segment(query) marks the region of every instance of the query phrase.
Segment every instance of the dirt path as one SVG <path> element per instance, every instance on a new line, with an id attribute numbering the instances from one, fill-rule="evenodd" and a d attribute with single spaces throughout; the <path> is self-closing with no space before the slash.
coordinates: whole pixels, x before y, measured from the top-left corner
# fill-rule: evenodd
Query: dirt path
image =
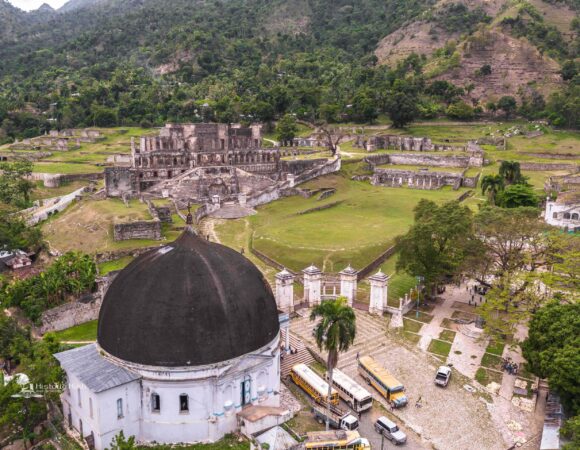
<path id="1" fill-rule="evenodd" d="M 208 235 L 211 242 L 222 243 L 218 235 L 215 230 L 215 225 L 221 221 L 221 219 L 216 219 L 209 217 L 205 217 L 201 222 L 198 229 L 200 235 L 206 239 Z"/>

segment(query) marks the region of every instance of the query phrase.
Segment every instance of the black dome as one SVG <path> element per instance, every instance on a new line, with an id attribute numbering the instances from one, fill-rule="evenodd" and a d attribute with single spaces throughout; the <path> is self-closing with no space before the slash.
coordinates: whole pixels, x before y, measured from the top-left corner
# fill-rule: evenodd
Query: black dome
<path id="1" fill-rule="evenodd" d="M 271 288 L 258 269 L 246 258 L 230 248 L 201 239 L 188 229 L 173 244 L 144 253 L 121 271 L 107 291 L 100 310 L 98 326 L 98 343 L 107 352 L 123 360 L 146 365 L 175 367 L 210 364 L 227 360 L 255 351 L 271 342 L 279 332 L 278 312 Z"/>

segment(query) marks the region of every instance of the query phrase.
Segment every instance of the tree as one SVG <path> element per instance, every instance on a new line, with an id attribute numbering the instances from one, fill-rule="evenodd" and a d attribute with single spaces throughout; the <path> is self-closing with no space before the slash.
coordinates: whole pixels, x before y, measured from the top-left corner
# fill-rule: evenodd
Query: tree
<path id="1" fill-rule="evenodd" d="M 506 208 L 531 207 L 537 207 L 540 200 L 532 187 L 520 184 L 514 184 L 516 185 L 507 186 L 497 197 L 497 205 Z"/>
<path id="2" fill-rule="evenodd" d="M 18 249 L 36 251 L 42 246 L 42 234 L 40 228 L 36 227 L 28 227 L 22 218 L 17 215 L 10 214 L 0 211 L 0 250 L 14 250 Z"/>
<path id="3" fill-rule="evenodd" d="M 447 108 L 447 115 L 451 118 L 461 120 L 469 120 L 473 119 L 474 115 L 474 109 L 463 101 L 459 101 L 454 103 Z"/>
<path id="4" fill-rule="evenodd" d="M 502 110 L 508 120 L 517 109 L 517 102 L 513 96 L 504 96 L 500 98 L 497 104 L 498 109 Z"/>
<path id="5" fill-rule="evenodd" d="M 548 378 L 551 388 L 558 392 L 563 404 L 572 415 L 580 414 L 580 386 L 577 382 L 580 378 L 580 335 L 580 303 L 562 304 L 555 300 L 539 309 L 530 321 L 528 337 L 522 345 L 523 355 L 528 362 L 531 371 L 541 378 Z"/>
<path id="6" fill-rule="evenodd" d="M 4 162 L 0 163 L 0 201 L 21 208 L 26 208 L 31 206 L 30 197 L 34 184 L 28 179 L 32 172 L 33 164 L 27 160 L 18 160 L 11 162 Z"/>
<path id="7" fill-rule="evenodd" d="M 456 201 L 448 202 L 440 206 L 433 202 L 422 199 L 415 208 L 414 224 L 406 234 L 397 238 L 396 247 L 399 253 L 399 258 L 397 262 L 397 271 L 403 270 L 414 276 L 424 276 L 425 285 L 433 291 L 437 285 L 448 278 L 457 275 L 474 243 L 472 214 L 470 209 Z"/>
<path id="8" fill-rule="evenodd" d="M 562 448 L 564 450 L 576 450 L 580 448 L 580 415 L 577 415 L 568 419 L 560 430 L 560 435 L 565 437 L 571 441 L 565 444 Z"/>
<path id="9" fill-rule="evenodd" d="M 401 128 L 412 122 L 414 120 L 419 116 L 419 110 L 417 106 L 417 98 L 409 94 L 402 92 L 395 92 L 387 101 L 386 110 L 395 128 Z"/>
<path id="10" fill-rule="evenodd" d="M 520 183 L 524 179 L 521 173 L 520 163 L 516 161 L 502 161 L 499 170 L 499 174 L 507 185 Z"/>
<path id="11" fill-rule="evenodd" d="M 482 194 L 487 194 L 488 198 L 488 202 L 492 205 L 495 205 L 495 201 L 497 194 L 503 190 L 504 186 L 504 182 L 503 178 L 499 175 L 487 175 L 483 177 L 481 184 Z"/>
<path id="12" fill-rule="evenodd" d="M 282 118 L 277 124 L 276 129 L 277 133 L 277 137 L 280 142 L 282 146 L 291 146 L 298 130 L 296 120 L 294 116 L 290 114 L 285 114 Z"/>
<path id="13" fill-rule="evenodd" d="M 500 277 L 507 273 L 513 274 L 523 271 L 533 272 L 541 268 L 545 267 L 547 254 L 551 251 L 551 242 L 549 232 L 552 228 L 539 218 L 536 208 L 523 207 L 510 209 L 488 206 L 481 209 L 474 219 L 474 232 L 478 237 L 482 247 L 470 264 L 471 268 L 476 270 L 471 274 L 477 277 L 479 282 L 487 284 L 486 277 Z"/>
<path id="14" fill-rule="evenodd" d="M 561 72 L 562 78 L 564 81 L 568 81 L 573 79 L 578 73 L 578 68 L 576 62 L 573 60 L 567 60 L 562 66 Z"/>
<path id="15" fill-rule="evenodd" d="M 492 69 L 491 65 L 487 64 L 484 64 L 479 70 L 479 74 L 483 76 L 487 76 L 491 74 L 492 73 Z"/>
<path id="16" fill-rule="evenodd" d="M 340 128 L 331 128 L 326 125 L 322 125 L 318 128 L 323 135 L 325 139 L 327 146 L 333 157 L 335 156 L 338 150 L 338 147 L 340 143 L 345 136 L 343 132 L 342 132 Z"/>
<path id="17" fill-rule="evenodd" d="M 580 237 L 578 234 L 572 235 L 561 233 L 552 233 L 550 236 L 550 245 L 545 257 L 546 261 L 546 265 L 549 269 L 538 273 L 540 280 L 546 285 L 552 289 L 560 292 L 564 295 L 571 297 L 574 301 L 578 301 L 580 294 Z"/>
<path id="18" fill-rule="evenodd" d="M 125 438 L 123 431 L 121 430 L 114 438 L 111 444 L 110 450 L 133 450 L 137 448 L 135 441 L 135 436 L 130 436 L 129 438 Z"/>
<path id="19" fill-rule="evenodd" d="M 315 339 L 319 349 L 328 352 L 327 360 L 328 380 L 327 412 L 326 429 L 328 432 L 329 426 L 329 421 L 332 389 L 333 371 L 337 364 L 339 357 L 339 353 L 347 351 L 354 341 L 356 333 L 356 317 L 353 309 L 347 305 L 347 298 L 340 297 L 335 300 L 328 301 L 324 301 L 313 309 L 309 319 L 312 321 L 319 317 L 322 318 L 315 329 Z"/>

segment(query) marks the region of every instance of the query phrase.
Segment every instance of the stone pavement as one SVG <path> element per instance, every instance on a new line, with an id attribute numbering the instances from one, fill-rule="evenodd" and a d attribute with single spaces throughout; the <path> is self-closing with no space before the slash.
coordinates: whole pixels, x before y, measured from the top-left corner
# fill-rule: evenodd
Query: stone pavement
<path id="1" fill-rule="evenodd" d="M 363 385 L 364 383 L 357 373 L 356 355 L 370 355 L 374 357 L 386 367 L 405 384 L 410 403 L 407 407 L 394 411 L 395 420 L 407 434 L 413 437 L 410 441 L 410 448 L 430 448 L 432 444 L 437 448 L 453 450 L 463 450 L 473 448 L 490 450 L 507 448 L 507 444 L 496 430 L 484 403 L 477 392 L 473 394 L 462 389 L 464 382 L 458 374 L 445 390 L 435 386 L 433 379 L 438 362 L 417 349 L 408 349 L 397 341 L 390 338 L 387 332 L 387 320 L 361 311 L 356 311 L 358 332 L 353 347 L 339 359 L 339 367 Z M 312 333 L 313 324 L 306 318 L 292 319 L 291 325 L 292 333 L 305 341 L 314 348 Z M 380 438 L 369 426 L 362 424 L 361 431 L 365 437 L 374 437 L 374 442 L 380 449 Z M 370 388 L 375 399 L 379 402 L 390 412 L 387 404 L 377 392 Z M 414 405 L 420 396 L 424 407 L 416 409 Z M 370 414 L 383 415 L 386 411 L 374 406 L 375 413 Z M 390 443 L 385 443 L 386 448 L 390 448 Z"/>

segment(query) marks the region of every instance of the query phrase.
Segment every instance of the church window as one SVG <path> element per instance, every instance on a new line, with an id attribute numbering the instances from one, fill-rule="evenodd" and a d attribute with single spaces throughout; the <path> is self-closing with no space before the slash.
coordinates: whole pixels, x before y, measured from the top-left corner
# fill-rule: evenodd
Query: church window
<path id="1" fill-rule="evenodd" d="M 79 407 L 82 407 L 81 395 L 81 391 L 80 388 L 77 388 L 78 404 Z"/>
<path id="2" fill-rule="evenodd" d="M 179 398 L 180 404 L 180 412 L 187 412 L 189 411 L 188 400 L 188 395 L 186 394 L 181 394 Z"/>
<path id="3" fill-rule="evenodd" d="M 160 397 L 158 394 L 154 393 L 153 393 L 151 397 L 151 408 L 153 412 L 160 412 Z"/>
<path id="4" fill-rule="evenodd" d="M 553 218 L 556 219 L 558 218 L 558 216 L 557 212 L 554 212 L 553 214 Z"/>
<path id="5" fill-rule="evenodd" d="M 120 397 L 118 400 L 117 398 L 117 415 L 118 419 L 123 418 L 123 401 Z"/>
<path id="6" fill-rule="evenodd" d="M 93 418 L 93 405 L 92 398 L 89 397 L 89 410 L 90 418 Z"/>
<path id="7" fill-rule="evenodd" d="M 565 220 L 569 220 L 570 218 L 570 213 L 564 213 L 564 218 Z"/>
<path id="8" fill-rule="evenodd" d="M 574 213 L 571 215 L 571 219 L 573 220 L 577 220 L 579 219 L 579 215 L 578 213 Z"/>

